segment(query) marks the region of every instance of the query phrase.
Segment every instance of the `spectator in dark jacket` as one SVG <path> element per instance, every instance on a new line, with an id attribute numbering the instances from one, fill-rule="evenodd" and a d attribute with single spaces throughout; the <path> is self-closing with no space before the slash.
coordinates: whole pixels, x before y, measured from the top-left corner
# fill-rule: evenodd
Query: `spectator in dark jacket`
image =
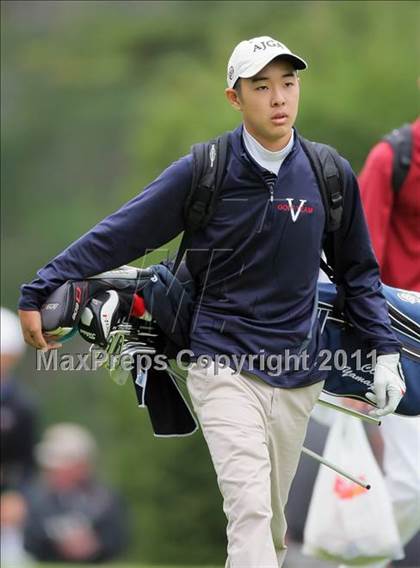
<path id="1" fill-rule="evenodd" d="M 41 479 L 28 494 L 28 508 L 24 539 L 25 549 L 39 561 L 95 563 L 107 561 L 118 555 L 123 549 L 126 539 L 125 515 L 118 498 L 95 478 L 94 461 L 96 450 L 96 444 L 90 433 L 77 424 L 63 423 L 50 427 L 45 433 L 43 439 L 36 449 L 36 458 L 42 470 Z"/>
<path id="2" fill-rule="evenodd" d="M 1 380 L 0 384 L 1 406 L 0 421 L 1 443 L 1 491 L 21 489 L 29 479 L 34 470 L 33 448 L 35 441 L 36 411 L 34 404 L 14 375 L 14 369 L 25 352 L 25 346 L 18 318 L 14 313 L 2 306 L 1 311 Z"/>

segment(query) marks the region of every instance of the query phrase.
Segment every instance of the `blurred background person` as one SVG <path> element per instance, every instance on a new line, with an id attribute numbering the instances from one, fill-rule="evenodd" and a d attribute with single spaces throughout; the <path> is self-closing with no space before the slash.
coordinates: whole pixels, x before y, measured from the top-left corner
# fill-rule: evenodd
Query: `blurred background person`
<path id="1" fill-rule="evenodd" d="M 420 117 L 412 123 L 397 129 L 374 146 L 368 155 L 364 166 L 359 176 L 359 183 L 362 200 L 372 242 L 381 270 L 382 281 L 389 286 L 420 292 Z M 402 544 L 406 545 L 420 529 L 420 417 L 403 417 L 395 415 L 389 415 L 382 418 L 381 432 L 383 444 L 383 456 L 382 465 L 393 506 L 394 514 L 400 534 Z M 387 562 L 369 566 L 373 568 L 386 566 Z"/>
<path id="2" fill-rule="evenodd" d="M 7 491 L 2 493 L 0 504 L 0 532 L 1 554 L 1 566 L 4 568 L 12 567 L 21 568 L 28 566 L 31 562 L 29 555 L 26 552 L 23 545 L 23 528 L 26 516 L 26 503 L 23 494 L 17 491 Z"/>
<path id="3" fill-rule="evenodd" d="M 17 316 L 11 311 L 2 306 L 1 311 L 1 371 L 0 394 L 1 405 L 0 420 L 1 448 L 1 492 L 11 489 L 22 489 L 29 480 L 34 471 L 34 463 L 33 452 L 36 436 L 36 430 L 37 414 L 35 405 L 23 386 L 14 374 L 14 369 L 24 354 L 25 346 Z"/>
<path id="4" fill-rule="evenodd" d="M 24 542 L 26 550 L 39 561 L 96 563 L 111 560 L 122 552 L 126 543 L 126 519 L 121 503 L 115 494 L 98 480 L 95 472 L 96 444 L 91 434 L 80 425 L 69 423 L 62 423 L 51 426 L 46 430 L 40 443 L 36 448 L 36 458 L 41 470 L 40 479 L 28 494 L 28 509 L 24 534 Z"/>
<path id="5" fill-rule="evenodd" d="M 25 346 L 17 316 L 8 309 L 1 307 L 0 324 L 1 347 L 0 366 L 1 373 L 0 392 L 1 407 L 0 414 L 1 455 L 0 475 L 1 483 L 0 508 L 0 527 L 1 561 L 2 566 L 17 566 L 22 567 L 27 564 L 29 559 L 23 547 L 23 527 L 26 515 L 26 505 L 23 493 L 35 471 L 33 452 L 35 442 L 37 414 L 35 405 L 15 374 L 15 368 L 25 353 Z"/>
<path id="6" fill-rule="evenodd" d="M 412 123 L 395 130 L 385 139 L 376 144 L 369 153 L 359 177 L 359 184 L 365 213 L 374 250 L 380 266 L 382 281 L 389 286 L 420 292 L 420 117 Z"/>

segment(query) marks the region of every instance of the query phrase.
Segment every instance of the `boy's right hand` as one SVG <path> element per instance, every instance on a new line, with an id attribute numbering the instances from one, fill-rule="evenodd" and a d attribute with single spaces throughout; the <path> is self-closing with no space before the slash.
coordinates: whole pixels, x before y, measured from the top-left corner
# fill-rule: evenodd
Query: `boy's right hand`
<path id="1" fill-rule="evenodd" d="M 45 351 L 61 347 L 61 344 L 56 342 L 52 336 L 47 337 L 43 335 L 42 330 L 41 315 L 39 311 L 35 310 L 18 310 L 23 336 L 26 343 L 37 349 L 45 350 Z"/>

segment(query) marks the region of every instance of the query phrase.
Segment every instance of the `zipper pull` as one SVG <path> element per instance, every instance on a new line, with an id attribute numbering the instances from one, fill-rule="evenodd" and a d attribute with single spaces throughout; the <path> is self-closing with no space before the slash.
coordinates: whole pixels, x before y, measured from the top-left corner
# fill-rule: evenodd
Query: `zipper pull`
<path id="1" fill-rule="evenodd" d="M 273 203 L 274 197 L 274 192 L 273 185 L 271 182 L 269 186 L 270 195 L 270 199 L 269 199 L 271 203 Z"/>

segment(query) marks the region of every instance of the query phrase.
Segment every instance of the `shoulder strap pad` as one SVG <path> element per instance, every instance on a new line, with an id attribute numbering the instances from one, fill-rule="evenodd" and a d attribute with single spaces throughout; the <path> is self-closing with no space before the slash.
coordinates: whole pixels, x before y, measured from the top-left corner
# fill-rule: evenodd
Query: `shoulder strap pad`
<path id="1" fill-rule="evenodd" d="M 340 157 L 337 151 L 330 146 L 323 144 L 307 140 L 300 136 L 299 138 L 303 149 L 309 160 L 317 180 L 326 214 L 326 229 L 328 233 L 340 229 L 343 211 L 344 175 L 342 169 Z"/>
<path id="2" fill-rule="evenodd" d="M 321 257 L 320 264 L 322 269 L 332 281 L 335 281 L 334 272 L 335 261 L 337 253 L 334 232 L 340 228 L 342 220 L 344 197 L 344 174 L 339 154 L 335 149 L 327 145 L 311 141 L 299 136 L 300 143 L 309 160 L 315 175 L 321 195 L 326 217 L 326 233 L 324 241 L 324 249 L 327 259 L 326 263 Z"/>
<path id="3" fill-rule="evenodd" d="M 192 181 L 190 190 L 184 206 L 185 230 L 176 257 L 173 268 L 173 273 L 177 272 L 188 246 L 188 240 L 191 234 L 198 229 L 206 226 L 213 214 L 225 172 L 228 152 L 230 133 L 228 132 L 207 142 L 195 144 L 192 148 Z"/>
<path id="4" fill-rule="evenodd" d="M 410 124 L 406 124 L 398 129 L 396 129 L 384 137 L 384 141 L 388 142 L 391 146 L 393 150 L 393 161 L 392 182 L 392 186 L 395 193 L 398 193 L 408 173 L 410 167 L 412 156 L 412 130 Z"/>
<path id="5" fill-rule="evenodd" d="M 197 144 L 192 147 L 193 165 L 193 173 L 191 189 L 185 204 L 185 210 L 186 227 L 187 231 L 194 231 L 205 226 L 209 221 L 214 211 L 215 205 L 223 179 L 226 165 L 229 141 L 229 133 L 225 133 L 220 136 L 207 142 Z"/>

